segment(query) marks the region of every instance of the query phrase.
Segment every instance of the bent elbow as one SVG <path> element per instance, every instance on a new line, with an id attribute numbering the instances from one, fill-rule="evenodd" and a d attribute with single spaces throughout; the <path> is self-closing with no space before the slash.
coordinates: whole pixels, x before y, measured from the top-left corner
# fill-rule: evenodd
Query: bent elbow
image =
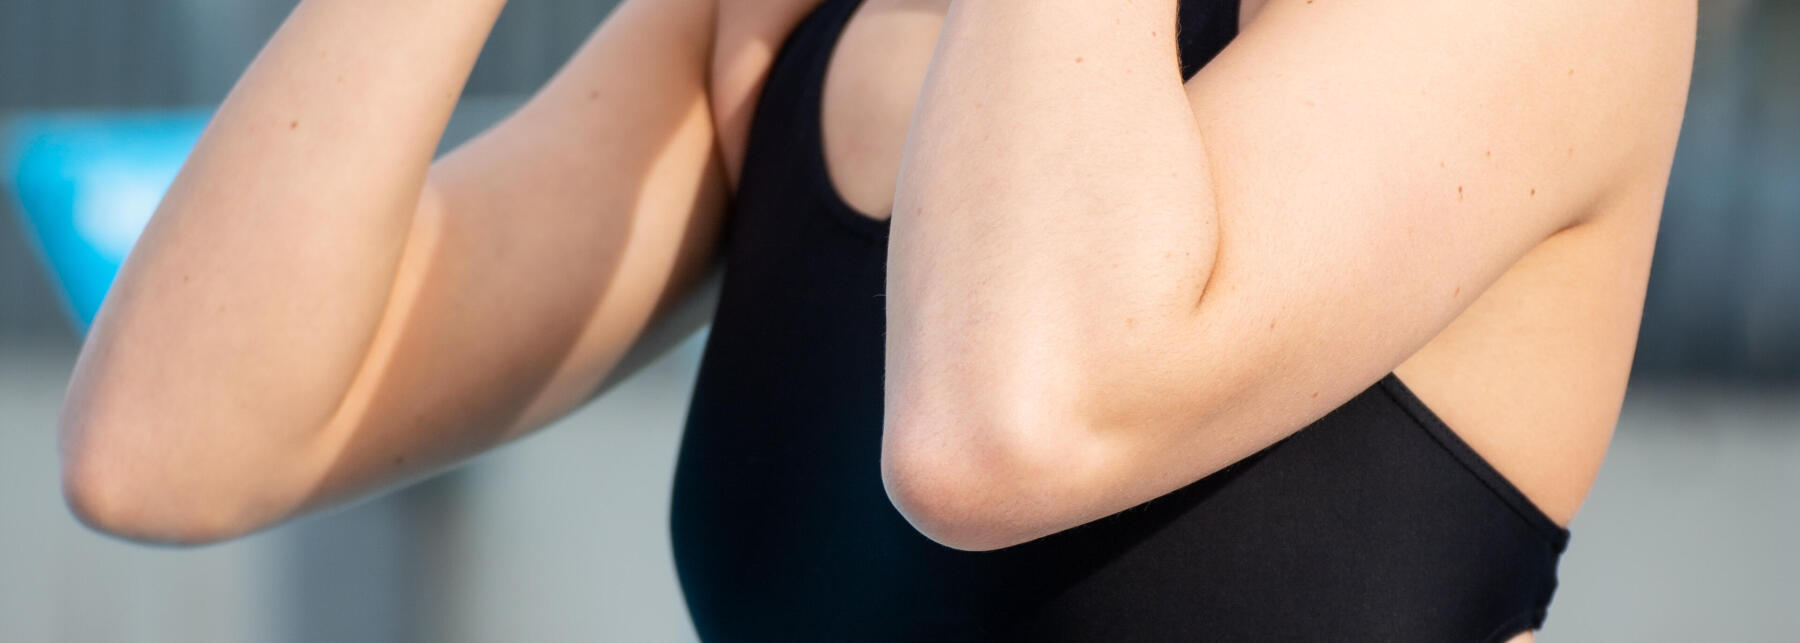
<path id="1" fill-rule="evenodd" d="M 1027 438 L 1022 432 L 988 433 L 989 439 L 948 439 L 939 431 L 934 440 L 922 440 L 920 432 L 890 426 L 884 441 L 881 465 L 883 483 L 891 503 L 920 534 L 948 548 L 973 552 L 997 550 L 1029 542 L 1080 524 L 1074 517 L 1089 460 L 1081 450 L 1065 448 L 1067 437 L 1052 438 L 1043 431 L 1025 441 L 993 437 L 999 435 Z"/>
<path id="2" fill-rule="evenodd" d="M 1002 508 L 983 497 L 986 490 L 974 485 L 945 480 L 928 474 L 900 474 L 884 473 L 884 485 L 895 508 L 921 535 L 943 546 L 960 551 L 979 552 L 1007 548 L 1030 540 L 1001 517 Z"/>
<path id="3" fill-rule="evenodd" d="M 222 542 L 250 534 L 256 527 L 239 508 L 243 503 L 184 490 L 161 477 L 138 473 L 143 467 L 85 452 L 65 453 L 62 463 L 61 485 L 64 502 L 78 522 L 97 532 L 125 540 L 148 544 L 179 546 L 198 546 Z"/>

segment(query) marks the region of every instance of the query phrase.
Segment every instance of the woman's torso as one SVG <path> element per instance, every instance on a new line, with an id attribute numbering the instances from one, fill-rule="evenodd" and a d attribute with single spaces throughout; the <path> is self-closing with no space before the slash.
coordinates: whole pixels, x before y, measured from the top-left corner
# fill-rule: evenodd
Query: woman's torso
<path id="1" fill-rule="evenodd" d="M 1281 485 L 1286 471 L 1365 473 L 1391 466 L 1367 442 L 1400 439 L 1389 451 L 1420 450 L 1424 470 L 1368 482 L 1366 492 L 1443 475 L 1456 482 L 1440 502 L 1484 494 L 1483 516 L 1459 516 L 1465 522 L 1511 517 L 1497 530 L 1522 539 L 1551 535 L 1573 515 L 1596 471 L 1618 408 L 1636 329 L 1649 254 L 1643 211 L 1654 195 L 1620 198 L 1621 206 L 1547 241 L 1515 266 L 1442 334 L 1382 382 L 1309 429 L 1235 468 L 1130 513 L 1008 553 L 982 556 L 946 551 L 910 531 L 882 496 L 877 469 L 880 422 L 881 300 L 885 226 L 867 214 L 887 212 L 905 133 L 947 0 L 721 0 L 712 93 L 728 173 L 739 196 L 729 223 L 727 284 L 689 421 L 674 511 L 678 563 L 702 633 L 831 634 L 854 623 L 884 626 L 886 634 L 907 634 L 886 621 L 915 614 L 914 625 L 943 635 L 973 612 L 1003 616 L 1007 626 L 1119 635 L 1119 630 L 1085 630 L 1063 621 L 1086 616 L 1096 628 L 1107 614 L 1153 623 L 1159 615 L 1140 612 L 1174 594 L 1220 612 L 1255 616 L 1276 608 L 1305 609 L 1304 603 L 1245 605 L 1230 586 L 1268 581 L 1255 574 L 1304 571 L 1299 559 L 1222 568 L 1223 555 L 1192 565 L 1214 576 L 1203 584 L 1180 576 L 1184 551 L 1281 539 L 1285 515 L 1255 508 L 1271 493 L 1308 494 L 1307 488 Z M 1337 571 L 1340 581 L 1366 587 L 1297 588 L 1287 600 L 1324 600 L 1365 591 L 1402 591 L 1372 599 L 1402 610 L 1464 591 L 1470 600 L 1503 584 L 1490 579 L 1437 579 L 1407 587 L 1379 587 L 1381 570 L 1414 570 L 1420 561 L 1370 557 Z M 1236 32 L 1239 7 L 1211 0 L 1184 1 L 1184 64 L 1198 65 Z M 1439 528 L 1452 540 L 1470 525 L 1433 523 L 1446 517 L 1395 512 L 1362 520 L 1286 524 L 1287 531 L 1357 523 L 1341 540 L 1386 542 Z M 814 29 L 803 51 L 771 75 L 771 64 L 803 20 Z M 1340 457 L 1299 467 L 1309 452 L 1325 453 L 1334 440 L 1346 440 L 1370 458 Z M 807 607 L 830 607 L 837 613 L 812 615 L 816 630 L 792 630 Z M 1235 524 L 1201 524 L 1188 513 L 1240 516 Z M 1398 438 L 1366 427 L 1386 423 L 1416 427 Z M 1415 554 L 1450 556 L 1439 547 L 1421 545 Z M 1504 489 L 1522 490 L 1509 508 Z M 1429 587 L 1440 596 L 1405 596 Z M 1458 455 L 1445 442 L 1473 447 Z"/>

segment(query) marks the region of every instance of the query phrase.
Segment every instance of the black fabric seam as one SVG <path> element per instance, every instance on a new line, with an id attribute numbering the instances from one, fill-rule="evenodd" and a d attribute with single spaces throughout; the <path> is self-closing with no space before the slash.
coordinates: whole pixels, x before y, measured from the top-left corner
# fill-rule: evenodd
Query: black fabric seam
<path id="1" fill-rule="evenodd" d="M 1390 373 L 1380 381 L 1382 390 L 1408 413 L 1434 440 L 1503 501 L 1513 512 L 1523 520 L 1559 554 L 1565 550 L 1570 536 L 1569 530 L 1557 524 L 1491 464 L 1470 446 L 1416 395 L 1396 374 Z"/>

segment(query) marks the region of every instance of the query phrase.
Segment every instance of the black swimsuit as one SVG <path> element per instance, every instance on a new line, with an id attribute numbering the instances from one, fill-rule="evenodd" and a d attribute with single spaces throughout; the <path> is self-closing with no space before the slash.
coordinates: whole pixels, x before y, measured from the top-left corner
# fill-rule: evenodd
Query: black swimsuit
<path id="1" fill-rule="evenodd" d="M 883 395 L 886 222 L 862 216 L 838 196 L 826 171 L 819 125 L 822 80 L 832 48 L 860 0 L 825 0 L 792 32 L 774 62 L 754 118 L 742 178 L 728 223 L 726 279 L 694 392 L 675 480 L 671 524 L 677 569 L 696 628 L 704 639 L 722 641 L 1092 641 L 1259 640 L 1491 641 L 1541 626 L 1556 583 L 1554 570 L 1569 536 L 1474 452 L 1391 374 L 1300 432 L 1208 478 L 1120 514 L 1016 547 L 981 554 L 950 550 L 919 535 L 888 502 L 879 474 Z M 1181 6 L 1180 49 L 1189 77 L 1235 36 L 1238 0 L 1187 0 Z"/>

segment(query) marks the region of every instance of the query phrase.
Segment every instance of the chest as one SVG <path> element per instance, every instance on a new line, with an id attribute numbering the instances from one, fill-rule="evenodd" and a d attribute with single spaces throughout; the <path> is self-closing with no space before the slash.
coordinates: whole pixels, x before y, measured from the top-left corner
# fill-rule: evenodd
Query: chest
<path id="1" fill-rule="evenodd" d="M 950 0 L 719 0 L 710 86 L 716 128 L 732 189 L 737 187 L 757 103 L 772 64 L 792 31 L 822 5 L 854 6 L 835 39 L 828 39 L 830 48 L 820 91 L 819 124 L 829 181 L 846 203 L 870 218 L 887 218 L 907 132 Z M 1201 30 L 1238 29 L 1266 0 L 1182 0 L 1182 37 L 1201 39 Z"/>

